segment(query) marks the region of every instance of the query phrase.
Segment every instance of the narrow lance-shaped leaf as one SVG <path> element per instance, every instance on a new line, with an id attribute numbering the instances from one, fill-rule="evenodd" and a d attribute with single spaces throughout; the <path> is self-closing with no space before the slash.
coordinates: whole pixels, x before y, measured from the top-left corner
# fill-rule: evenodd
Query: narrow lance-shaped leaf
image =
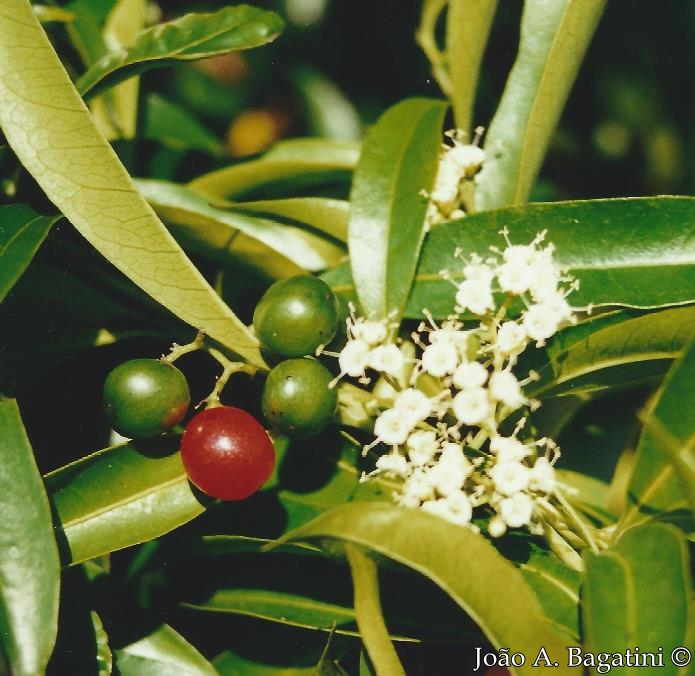
<path id="1" fill-rule="evenodd" d="M 164 674 L 177 674 L 195 676 L 216 676 L 218 672 L 195 647 L 169 625 L 163 624 L 149 635 L 113 652 L 120 676 L 160 676 Z"/>
<path id="2" fill-rule="evenodd" d="M 160 442 L 151 442 L 137 448 L 127 445 L 106 449 L 57 470 L 46 477 L 46 482 L 57 519 L 65 564 L 74 564 L 157 537 L 185 523 L 204 511 L 205 507 L 193 494 L 178 453 L 176 439 L 166 439 Z"/>
<path id="3" fill-rule="evenodd" d="M 635 463 L 628 491 L 628 505 L 620 521 L 620 527 L 626 529 L 637 523 L 654 519 L 686 519 L 688 524 L 692 526 L 695 507 L 695 418 L 691 413 L 695 408 L 695 389 L 692 384 L 695 377 L 695 343 L 691 340 L 681 356 L 673 363 L 659 393 L 658 398 L 647 418 L 638 445 Z M 695 336 L 695 328 L 692 324 L 689 339 Z"/>
<path id="4" fill-rule="evenodd" d="M 77 82 L 77 87 L 81 94 L 92 96 L 102 89 L 156 67 L 174 64 L 178 61 L 196 60 L 235 51 L 261 46 L 275 39 L 281 32 L 284 26 L 282 19 L 276 14 L 246 5 L 238 5 L 225 8 L 213 13 L 193 13 L 172 21 L 157 25 L 142 32 L 131 46 L 106 55 L 91 67 Z"/>
<path id="5" fill-rule="evenodd" d="M 360 146 L 354 142 L 325 139 L 294 139 L 278 143 L 273 148 L 260 158 L 236 164 L 202 175 L 189 183 L 187 186 L 211 198 L 224 197 L 236 199 L 260 187 L 273 186 L 279 183 L 288 183 L 292 185 L 319 183 L 323 181 L 340 180 L 347 181 L 359 158 Z"/>
<path id="6" fill-rule="evenodd" d="M 420 510 L 406 509 L 382 503 L 357 503 L 338 507 L 287 535 L 288 540 L 315 540 L 335 549 L 327 540 L 351 542 L 403 564 L 425 575 L 442 588 L 478 625 L 494 646 L 508 648 L 511 653 L 518 651 L 527 656 L 538 654 L 539 646 L 544 646 L 551 661 L 561 663 L 557 668 L 540 662 L 535 668 L 530 660 L 516 671 L 521 676 L 546 673 L 561 676 L 576 671 L 562 664 L 572 639 L 546 616 L 536 596 L 518 569 L 500 555 L 486 539 L 469 529 L 460 527 Z"/>
<path id="7" fill-rule="evenodd" d="M 0 640 L 12 673 L 18 676 L 32 676 L 43 673 L 53 648 L 57 629 L 60 565 L 48 501 L 15 400 L 0 399 L 0 508 L 2 512 L 2 527 L 0 531 Z"/>
<path id="8" fill-rule="evenodd" d="M 451 89 L 450 94 L 456 127 L 469 135 L 471 131 L 473 108 L 482 58 L 487 45 L 491 27 L 497 8 L 498 0 L 449 0 L 446 28 L 446 61 L 448 65 Z"/>
<path id="9" fill-rule="evenodd" d="M 182 243 L 201 253 L 209 255 L 224 262 L 228 257 L 232 246 L 238 244 L 236 234 L 241 233 L 261 244 L 264 249 L 270 249 L 270 255 L 283 258 L 284 266 L 297 268 L 297 274 L 306 270 L 322 270 L 337 262 L 344 253 L 341 248 L 324 239 L 295 227 L 288 227 L 273 220 L 216 207 L 191 189 L 164 181 L 142 179 L 136 182 L 141 191 L 162 218 L 169 224 L 173 232 Z"/>
<path id="10" fill-rule="evenodd" d="M 603 200 L 540 204 L 477 213 L 434 228 L 427 237 L 406 312 L 407 317 L 422 317 L 422 308 L 427 308 L 435 317 L 446 318 L 454 309 L 455 291 L 450 280 L 444 279 L 440 271 L 447 270 L 452 281 L 462 280 L 463 263 L 457 251 L 465 258 L 473 253 L 488 257 L 491 246 L 504 247 L 504 241 L 498 232 L 507 227 L 512 244 L 529 244 L 541 231 L 547 231 L 546 242 L 554 243 L 556 263 L 579 280 L 581 287 L 567 299 L 575 307 L 618 305 L 647 308 L 688 303 L 695 300 L 695 228 L 695 198 L 661 197 Z M 347 267 L 340 267 L 324 276 L 337 289 L 349 295 L 354 292 Z"/>
<path id="11" fill-rule="evenodd" d="M 197 269 L 193 266 L 141 196 L 111 147 L 95 128 L 93 121 L 26 0 L 8 0 L 0 5 L 0 125 L 14 151 L 48 196 L 82 234 L 110 261 L 150 295 L 181 318 L 255 364 L 263 366 L 256 339 L 214 292 Z M 31 68 L 30 64 L 41 64 L 40 68 Z"/>
<path id="12" fill-rule="evenodd" d="M 7 206 L 0 207 L 0 302 L 4 299 L 6 295 L 28 266 L 39 247 L 47 235 L 52 225 L 58 220 L 58 216 L 53 217 L 41 216 L 33 211 L 30 207 L 20 204 L 15 204 Z"/>
<path id="13" fill-rule="evenodd" d="M 626 311 L 598 317 L 593 320 L 561 332 L 545 351 L 530 355 L 523 359 L 521 369 L 532 368 L 539 373 L 540 379 L 529 384 L 528 391 L 531 396 L 542 398 L 572 395 L 587 395 L 611 388 L 633 386 L 661 377 L 691 338 L 695 330 L 695 307 L 689 306 L 634 316 Z"/>
<path id="14" fill-rule="evenodd" d="M 626 655 L 628 648 L 634 657 L 638 648 L 640 659 L 649 661 L 636 665 L 647 668 L 645 672 L 672 675 L 677 673 L 677 668 L 670 658 L 671 650 L 683 644 L 692 590 L 690 580 L 687 543 L 682 532 L 667 524 L 646 524 L 627 531 L 614 545 L 599 554 L 585 552 L 584 559 L 586 568 L 583 587 L 582 621 L 586 655 L 592 657 L 596 666 L 599 653 Z M 611 669 L 611 674 L 626 675 L 635 672 L 623 658 L 623 665 Z"/>
<path id="15" fill-rule="evenodd" d="M 410 99 L 395 105 L 384 114 L 366 136 L 358 165 L 355 171 L 350 199 L 351 209 L 348 231 L 348 243 L 353 276 L 359 300 L 366 315 L 379 320 L 388 316 L 397 322 L 400 318 L 410 290 L 425 233 L 425 219 L 427 199 L 422 192 L 431 190 L 436 173 L 441 142 L 441 132 L 446 106 L 443 102 L 423 99 Z"/>
<path id="16" fill-rule="evenodd" d="M 522 19 L 519 52 L 508 80 L 499 106 L 488 131 L 485 144 L 487 159 L 478 178 L 476 201 L 479 209 L 486 210 L 527 202 L 553 132 L 557 124 L 584 55 L 605 6 L 607 0 L 525 0 Z"/>

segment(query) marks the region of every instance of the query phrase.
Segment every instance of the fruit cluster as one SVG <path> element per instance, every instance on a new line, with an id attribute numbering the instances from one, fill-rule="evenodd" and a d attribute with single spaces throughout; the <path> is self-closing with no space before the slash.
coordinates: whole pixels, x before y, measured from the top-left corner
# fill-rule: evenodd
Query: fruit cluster
<path id="1" fill-rule="evenodd" d="M 260 300 L 254 314 L 254 326 L 262 347 L 274 356 L 284 358 L 268 375 L 262 392 L 262 409 L 268 423 L 289 436 L 309 437 L 321 431 L 334 415 L 337 405 L 337 393 L 330 385 L 333 376 L 318 360 L 310 356 L 335 337 L 339 323 L 338 301 L 327 285 L 312 275 L 301 275 L 275 283 Z M 274 467 L 275 457 L 272 441 L 262 425 L 246 411 L 219 403 L 218 392 L 227 383 L 224 375 L 207 401 L 207 409 L 190 418 L 181 437 L 181 458 L 189 480 L 203 492 L 213 497 L 226 500 L 241 500 L 253 494 L 267 481 Z M 186 377 L 171 362 L 175 357 L 159 359 L 134 359 L 120 364 L 106 378 L 103 395 L 107 418 L 112 428 L 122 436 L 133 439 L 149 438 L 163 433 L 182 422 L 190 407 L 190 392 Z M 229 362 L 224 373 L 242 370 L 244 365 Z M 202 347 L 202 338 L 198 338 L 187 351 L 179 348 L 179 354 Z"/>
<path id="2" fill-rule="evenodd" d="M 267 420 L 276 428 L 289 436 L 309 437 L 319 433 L 334 416 L 337 405 L 337 392 L 329 386 L 333 378 L 329 370 L 314 357 L 320 349 L 334 339 L 339 326 L 339 310 L 338 301 L 329 287 L 321 280 L 311 275 L 302 275 L 278 281 L 270 287 L 255 309 L 253 321 L 257 336 L 263 347 L 275 355 L 285 359 L 272 369 L 266 381 L 262 396 L 262 409 Z"/>

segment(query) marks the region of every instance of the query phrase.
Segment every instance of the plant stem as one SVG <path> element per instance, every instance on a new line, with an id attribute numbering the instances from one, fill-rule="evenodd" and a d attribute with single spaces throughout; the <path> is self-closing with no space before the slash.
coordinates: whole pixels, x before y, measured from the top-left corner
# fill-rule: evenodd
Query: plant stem
<path id="1" fill-rule="evenodd" d="M 376 564 L 357 544 L 345 543 L 345 551 L 352 575 L 354 590 L 354 603 L 358 628 L 369 657 L 376 671 L 377 676 L 405 676 L 405 672 L 392 643 L 383 618 L 379 596 L 378 573 Z"/>

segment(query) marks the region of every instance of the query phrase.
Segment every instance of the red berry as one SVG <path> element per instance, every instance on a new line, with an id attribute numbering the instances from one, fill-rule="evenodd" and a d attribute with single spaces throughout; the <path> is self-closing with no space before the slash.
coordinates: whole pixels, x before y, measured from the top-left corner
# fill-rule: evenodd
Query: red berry
<path id="1" fill-rule="evenodd" d="M 216 498 L 233 501 L 245 499 L 254 493 L 267 481 L 274 467 L 275 455 L 272 442 L 262 425 L 246 411 L 234 407 L 223 406 L 208 409 L 194 416 L 187 425 L 181 440 L 181 457 L 189 480 L 204 493 Z"/>

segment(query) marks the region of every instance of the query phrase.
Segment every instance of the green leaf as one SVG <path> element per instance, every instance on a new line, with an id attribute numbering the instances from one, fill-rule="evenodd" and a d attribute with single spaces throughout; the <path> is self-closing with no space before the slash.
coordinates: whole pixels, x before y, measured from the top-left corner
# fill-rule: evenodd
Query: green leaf
<path id="1" fill-rule="evenodd" d="M 354 610 L 350 607 L 340 605 L 299 595 L 264 589 L 227 588 L 218 590 L 205 601 L 193 603 L 184 603 L 184 607 L 207 611 L 244 615 L 278 622 L 304 628 L 331 631 L 334 622 L 338 633 L 356 635 Z"/>
<path id="2" fill-rule="evenodd" d="M 679 359 L 674 362 L 663 383 L 656 401 L 647 418 L 638 444 L 634 466 L 628 492 L 628 504 L 620 522 L 620 529 L 626 529 L 639 523 L 653 519 L 685 519 L 691 528 L 695 506 L 695 419 L 688 413 L 695 410 L 695 390 L 692 385 L 695 374 L 695 342 L 691 341 Z M 695 337 L 695 325 L 692 325 L 689 338 Z"/>
<path id="3" fill-rule="evenodd" d="M 0 207 L 0 302 L 4 299 L 7 294 L 28 266 L 39 247 L 44 240 L 53 224 L 58 220 L 58 216 L 51 217 L 41 216 L 33 211 L 29 206 L 19 204 Z"/>
<path id="4" fill-rule="evenodd" d="M 69 22 L 73 21 L 75 17 L 73 13 L 69 11 L 56 7 L 45 5 L 33 4 L 33 10 L 37 17 L 42 23 L 55 22 Z"/>
<path id="5" fill-rule="evenodd" d="M 348 241 L 352 273 L 360 303 L 365 314 L 375 319 L 389 318 L 399 322 L 409 293 L 424 236 L 427 202 L 421 191 L 431 191 L 437 168 L 443 122 L 446 106 L 443 102 L 424 99 L 410 99 L 395 105 L 382 115 L 377 123 L 367 134 L 355 173 L 350 198 L 351 207 L 348 231 Z"/>
<path id="6" fill-rule="evenodd" d="M 422 317 L 422 308 L 427 308 L 435 317 L 444 318 L 453 312 L 455 292 L 450 281 L 442 279 L 441 271 L 446 269 L 454 280 L 461 279 L 463 263 L 456 253 L 459 249 L 465 257 L 474 252 L 487 257 L 490 246 L 504 247 L 499 231 L 507 227 L 513 244 L 529 244 L 539 232 L 547 230 L 546 241 L 555 244 L 555 261 L 579 280 L 580 288 L 567 299 L 574 307 L 622 305 L 644 309 L 695 301 L 695 229 L 687 226 L 695 221 L 695 198 L 661 197 L 601 200 L 540 204 L 479 213 L 434 228 L 425 242 L 413 289 L 406 310 L 407 317 Z M 339 268 L 324 277 L 340 291 L 349 295 L 354 293 L 348 270 Z"/>
<path id="7" fill-rule="evenodd" d="M 108 143 L 97 131 L 90 115 L 73 86 L 26 0 L 9 0 L 0 6 L 0 125 L 15 153 L 48 196 L 82 234 L 111 262 L 150 295 L 185 321 L 257 365 L 263 366 L 255 337 L 214 293 L 197 269 L 192 265 L 137 191 L 123 166 Z M 33 62 L 41 63 L 40 72 L 27 67 L 28 49 Z"/>
<path id="8" fill-rule="evenodd" d="M 632 386 L 661 377 L 695 332 L 695 306 L 686 306 L 631 317 L 631 313 L 611 314 L 560 332 L 546 350 L 523 362 L 523 368 L 535 368 L 541 379 L 530 384 L 528 391 L 531 396 L 543 398 L 568 395 L 591 394 L 612 388 Z M 624 319 L 619 324 L 615 321 L 619 316 Z M 535 357 L 546 362 L 541 363 Z"/>
<path id="9" fill-rule="evenodd" d="M 121 676 L 215 676 L 219 673 L 203 656 L 199 651 L 169 625 L 163 624 L 149 635 L 114 652 L 116 665 Z"/>
<path id="10" fill-rule="evenodd" d="M 43 673 L 53 648 L 57 631 L 60 567 L 48 501 L 15 400 L 0 399 L 0 503 L 3 521 L 0 531 L 0 640 L 12 674 L 27 676 Z"/>
<path id="11" fill-rule="evenodd" d="M 107 448 L 46 475 L 46 483 L 55 512 L 64 564 L 74 564 L 157 537 L 189 521 L 206 509 L 192 491 L 178 453 L 178 439 L 163 438 L 158 440 Z"/>
<path id="12" fill-rule="evenodd" d="M 161 217 L 169 224 L 175 236 L 179 238 L 183 245 L 224 262 L 228 260 L 231 247 L 240 245 L 235 238 L 240 233 L 262 245 L 261 252 L 269 251 L 276 257 L 281 257 L 286 267 L 297 269 L 297 274 L 305 270 L 322 270 L 336 263 L 343 255 L 342 249 L 323 239 L 294 227 L 289 227 L 267 219 L 218 208 L 209 204 L 207 200 L 189 188 L 164 181 L 141 179 L 136 182 L 142 193 Z"/>
<path id="13" fill-rule="evenodd" d="M 374 560 L 358 546 L 347 541 L 344 546 L 353 581 L 355 613 L 363 643 L 377 672 L 397 676 L 405 676 L 405 672 L 390 638 L 383 616 L 380 602 L 378 569 Z"/>
<path id="14" fill-rule="evenodd" d="M 517 671 L 521 675 L 551 673 L 558 675 L 574 672 L 561 664 L 571 637 L 551 625 L 534 593 L 519 570 L 506 560 L 480 535 L 420 510 L 411 510 L 380 503 L 357 503 L 338 507 L 287 535 L 287 541 L 316 540 L 328 546 L 327 539 L 354 543 L 407 566 L 425 575 L 439 586 L 471 616 L 494 646 L 509 648 L 510 653 L 518 651 L 526 655 L 537 655 L 540 646 L 544 646 L 551 660 L 560 662 L 560 668 L 531 667 L 531 661 Z"/>
<path id="15" fill-rule="evenodd" d="M 587 552 L 583 556 L 586 568 L 583 587 L 582 621 L 586 652 L 595 655 L 600 652 L 625 654 L 626 650 L 656 654 L 663 649 L 663 666 L 656 665 L 644 673 L 675 674 L 677 669 L 668 657 L 675 647 L 683 645 L 689 605 L 692 592 L 689 573 L 688 551 L 684 535 L 674 527 L 664 524 L 646 524 L 627 531 L 614 545 L 599 554 Z M 612 674 L 633 674 L 635 670 L 626 666 L 611 669 Z"/>
<path id="16" fill-rule="evenodd" d="M 448 66 L 451 90 L 449 95 L 452 103 L 456 128 L 470 134 L 474 103 L 482 58 L 487 45 L 492 24 L 499 0 L 451 0 L 448 5 L 446 29 L 446 62 Z"/>
<path id="17" fill-rule="evenodd" d="M 76 85 L 81 94 L 93 96 L 101 90 L 153 68 L 176 64 L 180 61 L 196 60 L 264 45 L 275 39 L 283 31 L 284 23 L 277 14 L 246 5 L 240 5 L 225 8 L 213 13 L 192 13 L 175 20 L 142 31 L 131 46 L 105 55 L 80 78 Z"/>
<path id="18" fill-rule="evenodd" d="M 214 660 L 214 666 L 222 676 L 236 676 L 240 675 L 247 676 L 322 676 L 316 667 L 283 667 L 265 664 L 243 657 L 231 651 L 226 651 Z"/>
<path id="19" fill-rule="evenodd" d="M 343 243 L 347 241 L 347 231 L 350 205 L 348 201 L 329 198 L 313 197 L 305 197 L 247 202 L 226 203 L 227 208 L 241 212 L 248 212 L 265 216 L 302 227 L 310 227 L 331 238 Z"/>
<path id="20" fill-rule="evenodd" d="M 310 138 L 288 140 L 277 144 L 268 152 L 260 158 L 240 163 L 202 175 L 189 183 L 189 187 L 207 196 L 237 199 L 257 188 L 280 183 L 288 183 L 293 186 L 338 180 L 347 181 L 359 158 L 360 146 L 355 142 Z"/>
<path id="21" fill-rule="evenodd" d="M 557 477 L 562 486 L 568 487 L 570 491 L 565 491 L 565 495 L 574 505 L 603 525 L 608 525 L 617 521 L 617 515 L 611 511 L 610 496 L 610 488 L 608 484 L 596 478 L 583 473 L 570 470 L 557 469 Z"/>
<path id="22" fill-rule="evenodd" d="M 606 4 L 606 0 L 525 0 L 522 20 L 518 55 L 486 137 L 485 146 L 487 158 L 477 180 L 476 201 L 478 209 L 487 210 L 526 202 L 541 166 L 550 140 L 557 124 L 587 48 Z"/>
<path id="23" fill-rule="evenodd" d="M 520 570 L 525 580 L 535 593 L 546 615 L 561 628 L 564 633 L 572 637 L 575 642 L 579 641 L 580 634 L 579 625 L 579 612 L 580 598 L 579 594 L 580 574 L 564 565 L 560 561 L 555 555 L 533 544 L 528 557 L 520 566 Z"/>
<path id="24" fill-rule="evenodd" d="M 227 153 L 223 143 L 210 131 L 191 113 L 185 108 L 157 94 L 151 94 L 146 98 L 143 125 L 143 137 L 157 141 L 176 150 L 196 150 L 217 158 L 224 157 Z"/>

